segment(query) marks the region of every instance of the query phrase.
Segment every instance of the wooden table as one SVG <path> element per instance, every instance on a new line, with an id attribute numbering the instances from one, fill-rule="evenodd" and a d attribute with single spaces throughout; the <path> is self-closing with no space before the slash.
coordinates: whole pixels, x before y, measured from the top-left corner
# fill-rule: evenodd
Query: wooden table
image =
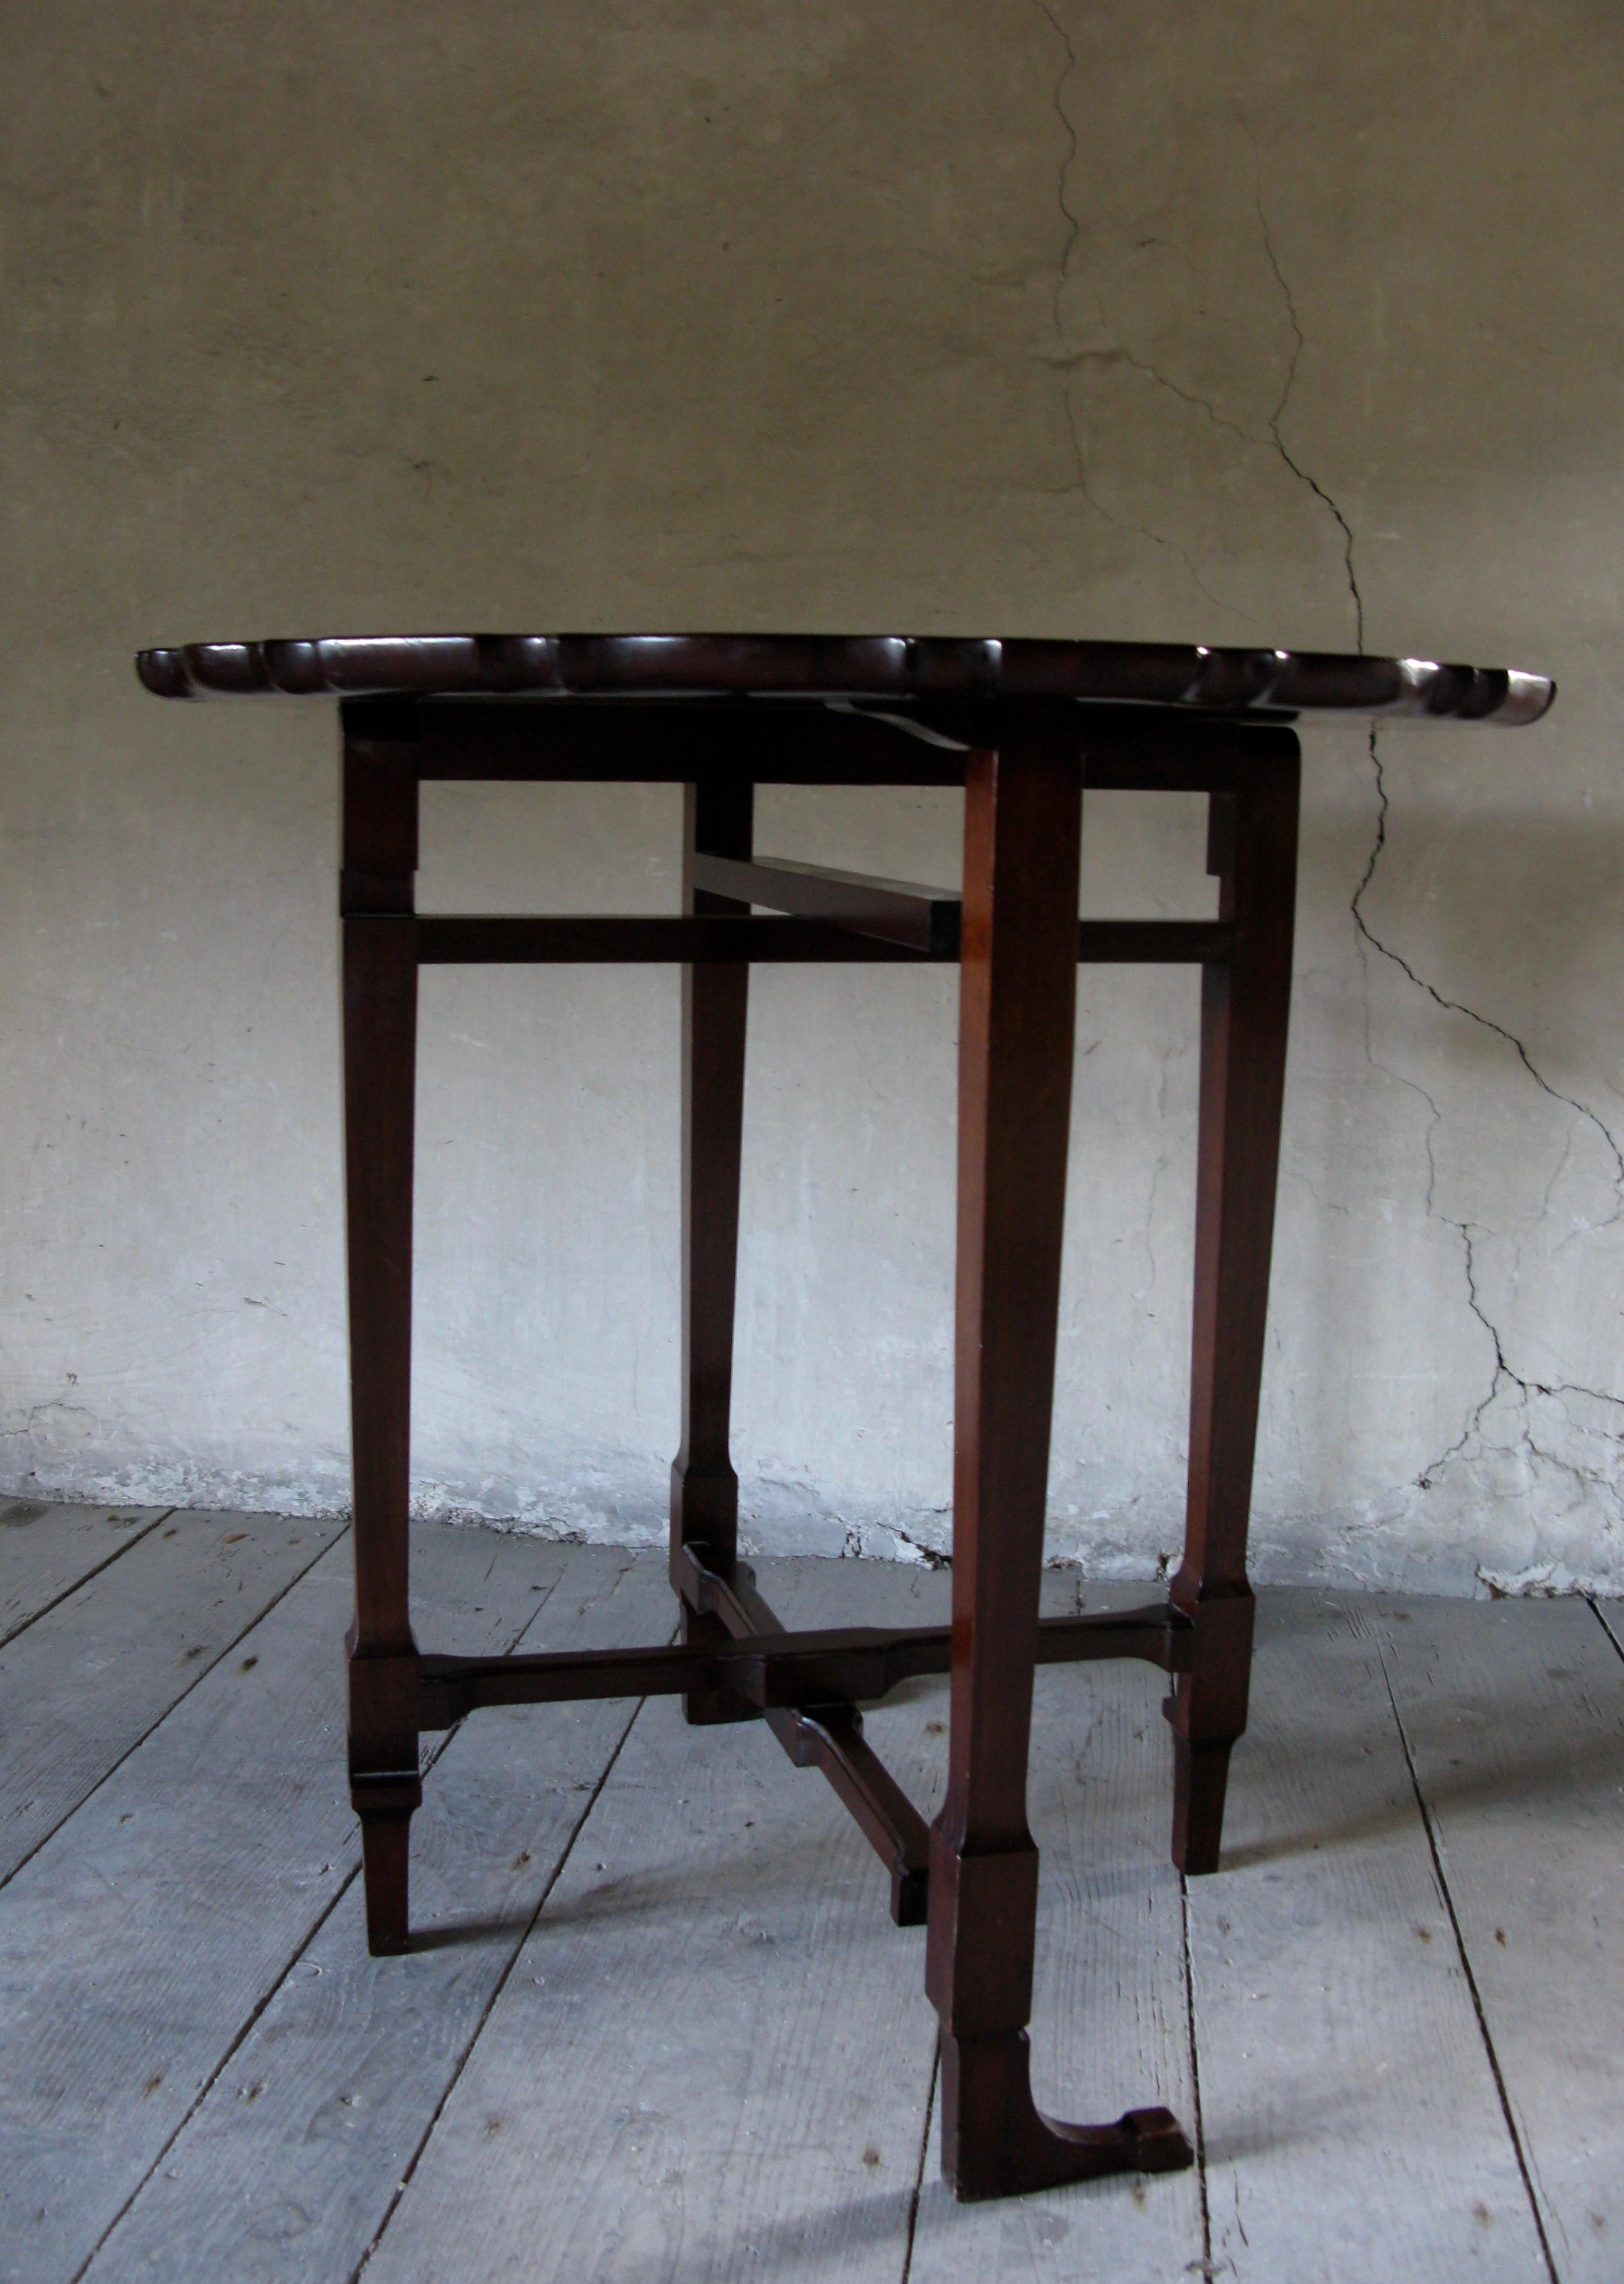
<path id="1" fill-rule="evenodd" d="M 926 1985 L 942 2024 L 942 2170 L 961 2197 L 997 2196 L 1106 2172 L 1188 2166 L 1191 2144 L 1165 2108 L 1081 2127 L 1042 2116 L 1030 2092 L 1027 2045 L 1039 1864 L 1025 1803 L 1035 1663 L 1137 1656 L 1171 1677 L 1175 1862 L 1192 1875 L 1217 1868 L 1229 1755 L 1245 1722 L 1253 1607 L 1245 1566 L 1291 986 L 1301 712 L 1449 716 L 1511 725 L 1538 719 L 1555 692 L 1541 677 L 1417 661 L 1096 643 L 817 637 L 450 637 L 213 644 L 142 653 L 137 671 L 158 695 L 336 694 L 343 702 L 343 1009 L 356 1613 L 347 1642 L 351 1794 L 362 1824 L 369 1942 L 377 1953 L 408 1948 L 408 1829 L 421 1796 L 418 1740 L 484 1705 L 671 1693 L 695 1724 L 765 1719 L 795 1764 L 822 1768 L 883 1859 L 898 1924 L 927 1922 Z M 683 1615 L 681 1644 L 572 1654 L 465 1659 L 418 1652 L 409 1622 L 407 1558 L 416 977 L 423 962 L 672 961 L 683 966 L 683 1421 L 672 1475 L 670 1573 Z M 729 1446 L 747 987 L 753 961 L 958 961 L 961 982 L 952 1626 L 785 1633 L 737 1553 L 738 1485 Z M 1185 1553 L 1165 1599 L 1132 1613 L 1039 1620 L 1078 961 L 1198 963 L 1203 978 L 1191 1403 Z M 679 782 L 686 788 L 683 914 L 668 918 L 416 916 L 418 786 L 437 778 Z M 757 783 L 964 786 L 967 805 L 962 895 L 757 855 L 752 808 Z M 1220 915 L 1212 921 L 1079 921 L 1083 787 L 1205 792 Z M 912 1675 L 951 1672 L 949 1789 L 930 1829 L 864 1741 L 859 1708 Z"/>

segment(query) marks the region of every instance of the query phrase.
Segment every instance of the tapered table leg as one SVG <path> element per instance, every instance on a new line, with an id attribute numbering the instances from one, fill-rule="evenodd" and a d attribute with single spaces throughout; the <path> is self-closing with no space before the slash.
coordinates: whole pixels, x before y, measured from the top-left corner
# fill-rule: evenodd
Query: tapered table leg
<path id="1" fill-rule="evenodd" d="M 349 1756 L 353 1803 L 361 1819 L 369 1947 L 376 1954 L 408 1948 L 408 1835 L 410 1815 L 421 1801 L 416 1715 L 417 1654 L 409 1618 L 408 1545 L 413 1148 L 417 966 L 413 898 L 418 803 L 416 749 L 400 709 L 346 708 L 343 790 L 342 928 L 344 1089 L 354 1495 L 355 1621 L 348 1638 Z"/>
<path id="2" fill-rule="evenodd" d="M 738 1480 L 730 1460 L 730 1440 L 746 1044 L 749 967 L 744 963 L 684 966 L 682 982 L 683 1373 L 681 1445 L 672 1469 L 670 1545 L 673 1585 L 683 1599 L 683 1639 L 718 1647 L 730 1638 L 720 1616 L 694 1608 L 684 1596 L 683 1546 L 704 1546 L 707 1566 L 727 1576 L 737 1554 Z M 748 783 L 711 780 L 685 788 L 683 909 L 688 913 L 747 914 L 749 906 L 694 888 L 693 858 L 697 852 L 748 859 L 752 852 L 753 789 Z M 707 1724 L 753 1717 L 736 1697 L 719 1690 L 688 1693 L 683 1706 L 690 1723 Z"/>
<path id="3" fill-rule="evenodd" d="M 1079 733 L 1075 712 L 1035 707 L 1010 713 L 998 751 L 969 756 L 962 943 L 952 1669 L 949 1785 L 931 1844 L 926 1984 L 942 2025 L 942 2170 L 961 2199 L 1011 2194 L 1118 2170 L 1165 2170 L 1191 2163 L 1190 2147 L 1168 2111 L 1138 2110 L 1107 2126 L 1066 2126 L 1042 2116 L 1030 2092 L 1027 2030 L 1033 1984 L 1038 1857 L 1027 1819 L 1027 1772 L 1044 1529 L 1074 1041 L 1081 813 Z"/>
<path id="4" fill-rule="evenodd" d="M 1246 1725 L 1253 1604 L 1246 1573 L 1246 1545 L 1265 1332 L 1292 974 L 1300 773 L 1296 739 L 1283 731 L 1251 746 L 1235 793 L 1213 794 L 1208 867 L 1221 878 L 1221 916 L 1235 923 L 1233 958 L 1203 968 L 1191 1404 L 1186 1541 L 1171 1599 L 1194 1619 L 1192 1662 L 1167 1705 L 1175 1736 L 1174 1861 L 1190 1875 L 1217 1870 L 1230 1748 Z"/>

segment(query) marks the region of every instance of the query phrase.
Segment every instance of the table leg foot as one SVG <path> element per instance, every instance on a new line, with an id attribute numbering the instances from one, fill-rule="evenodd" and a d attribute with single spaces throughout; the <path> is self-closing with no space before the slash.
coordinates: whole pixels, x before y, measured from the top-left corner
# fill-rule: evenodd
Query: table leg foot
<path id="1" fill-rule="evenodd" d="M 1132 2110 L 1113 2124 L 1084 2126 L 1050 2119 L 1038 2109 L 1031 2095 L 1028 2038 L 1026 2030 L 1003 2030 L 972 2036 L 942 2035 L 943 2173 L 960 2202 L 1019 2194 L 1120 2172 L 1159 2172 L 1187 2169 L 1193 2162 L 1193 2150 L 1171 2112 L 1159 2107 Z"/>
<path id="2" fill-rule="evenodd" d="M 1176 1868 L 1186 1876 L 1206 1875 L 1219 1870 L 1221 1844 L 1232 1740 L 1193 1742 L 1174 1730 L 1175 1771 L 1172 1859 Z"/>
<path id="3" fill-rule="evenodd" d="M 361 1811 L 368 1950 L 374 1956 L 393 1956 L 406 1953 L 410 1946 L 409 1922 L 409 1854 L 410 1811 L 385 1813 Z"/>

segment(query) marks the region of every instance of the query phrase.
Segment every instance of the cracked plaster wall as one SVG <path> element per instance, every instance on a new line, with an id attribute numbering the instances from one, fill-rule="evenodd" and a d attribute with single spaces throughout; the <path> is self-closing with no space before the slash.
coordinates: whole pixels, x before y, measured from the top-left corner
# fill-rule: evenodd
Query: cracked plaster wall
<path id="1" fill-rule="evenodd" d="M 0 698 L 0 1489 L 307 1507 L 346 1495 L 335 1033 L 332 716 L 324 707 L 165 708 L 137 692 L 128 656 L 146 640 L 402 626 L 811 626 L 1184 638 L 1414 651 L 1555 671 L 1557 713 L 1530 733 L 1316 728 L 1308 734 L 1302 914 L 1255 1533 L 1264 1576 L 1620 1591 L 1624 1197 L 1617 617 L 1624 23 L 1604 0 L 1449 4 L 878 6 L 248 4 L 63 0 L 15 45 L 4 89 L 6 671 Z M 416 1446 L 423 1505 L 621 1537 L 657 1530 L 675 1424 L 675 979 L 660 972 L 425 976 Z M 909 1553 L 947 1534 L 954 987 L 949 975 L 765 971 L 753 996 L 736 1454 L 758 1544 Z M 1150 1574 L 1175 1544 L 1182 1485 L 1194 1090 L 1192 979 L 1084 971 L 1050 1547 L 1121 1575 Z M 677 799 L 667 790 L 437 788 L 426 802 L 424 904 L 668 911 L 675 902 Z M 800 856 L 951 880 L 959 819 L 946 794 L 765 794 L 761 844 Z M 1086 908 L 1167 913 L 1206 910 L 1198 803 L 1098 795 L 1087 808 Z"/>

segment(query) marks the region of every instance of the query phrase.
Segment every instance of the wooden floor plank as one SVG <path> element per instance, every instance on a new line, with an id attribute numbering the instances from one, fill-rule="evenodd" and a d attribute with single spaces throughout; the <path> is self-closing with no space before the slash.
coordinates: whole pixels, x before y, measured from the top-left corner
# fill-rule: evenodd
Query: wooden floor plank
<path id="1" fill-rule="evenodd" d="M 922 1935 L 890 1926 L 882 1873 L 816 1776 L 794 1773 L 759 1730 L 685 1731 L 669 1702 L 646 1707 L 371 2265 L 368 2284 L 443 2275 L 676 2283 L 735 2277 L 902 2279 L 921 2153 L 928 2185 L 919 2207 L 915 2275 L 1053 2279 L 1096 2272 L 1159 2280 L 1201 2254 L 1195 2179 L 1102 2185 L 998 2209 L 955 2207 L 940 2185 L 934 2133 L 922 2152 L 935 2026 L 922 1989 Z M 1039 2086 L 1071 2109 L 1167 2098 L 1188 2104 L 1188 2045 L 1176 1880 L 1158 1875 L 1167 1822 L 1166 1745 L 1148 1676 L 1044 1676 L 1036 1808 L 1050 1850 L 1039 2038 Z M 768 1595 L 793 1623 L 936 1622 L 946 1611 L 947 1579 L 877 1565 L 763 1563 Z M 945 1742 L 945 1684 L 922 1681 L 867 1716 L 874 1743 L 926 1811 L 935 1806 Z M 1071 1577 L 1047 1581 L 1050 1607 L 1076 1607 Z M 1142 1797 L 1152 1762 L 1161 1779 L 1151 1816 Z"/>
<path id="2" fill-rule="evenodd" d="M 367 2284 L 524 2276 L 527 2283 L 716 2284 L 749 2276 L 900 2284 L 933 2059 L 934 2020 L 922 1991 L 923 1931 L 891 1924 L 884 1872 L 819 1775 L 793 1770 L 761 1724 L 687 1729 L 675 1700 L 644 1706 L 366 2272 Z M 903 1622 L 939 1598 L 937 1579 L 889 1567 L 824 1562 L 761 1564 L 767 1593 L 792 1623 L 832 1623 L 855 1609 Z M 935 1692 L 923 1688 L 871 1717 L 871 1733 L 904 1785 L 920 1787 L 937 1747 Z"/>
<path id="3" fill-rule="evenodd" d="M 1624 1604 L 1616 1600 L 1605 1600 L 1598 1598 L 1590 1606 L 1620 1656 L 1624 1658 Z"/>
<path id="4" fill-rule="evenodd" d="M 10 1498 L 0 1499 L 0 1647 L 86 1578 L 114 1560 L 171 1512 L 164 1507 L 118 1507 L 71 1506 Z"/>
<path id="5" fill-rule="evenodd" d="M 89 1579 L 0 1650 L 0 1751 L 5 1765 L 5 1802 L 0 1822 L 0 1881 L 9 1877 L 341 1531 L 342 1522 L 265 1515 L 176 1512 L 111 1567 Z"/>
<path id="6" fill-rule="evenodd" d="M 1624 1663 L 1589 1605 L 1577 1599 L 1489 1602 L 1379 1598 L 1375 1604 L 1385 1659 L 1417 1782 L 1426 1803 L 1450 1898 L 1558 2273 L 1565 2284 L 1613 2284 L 1624 2272 L 1624 2184 L 1620 2169 L 1624 2090 Z"/>
<path id="7" fill-rule="evenodd" d="M 351 1600 L 347 1545 L 332 1546 L 48 1842 L 0 1895 L 0 2023 L 5 2027 L 5 2068 L 0 2074 L 0 2276 L 45 2284 L 74 2276 L 137 2189 L 352 1873 L 357 1851 L 344 1772 L 340 1645 Z M 528 1615 L 529 1587 L 557 1578 L 564 1553 L 519 1537 L 439 1529 L 418 1533 L 418 1570 L 441 1614 L 436 1637 L 447 1648 L 477 1654 L 509 1641 Z"/>
<path id="8" fill-rule="evenodd" d="M 1547 2269 L 1419 1812 L 1370 1615 L 1356 1599 L 1277 1589 L 1261 1595 L 1251 1732 L 1235 1755 L 1222 1871 L 1189 1883 L 1189 1910 L 1214 2272 L 1245 2284 L 1413 2284 L 1420 2278 L 1538 2284 Z"/>
<path id="9" fill-rule="evenodd" d="M 413 1828 L 412 1953 L 404 1959 L 369 1959 L 358 1879 L 308 1944 L 207 2098 L 87 2272 L 90 2284 L 126 2284 L 180 2274 L 251 2284 L 324 2284 L 351 2276 L 378 2233 L 636 1707 L 609 1702 L 483 1710 L 465 1725 L 430 1774 Z M 661 1554 L 582 1546 L 569 1551 L 564 1574 L 522 1639 L 527 1651 L 667 1639 L 675 1612 Z"/>
<path id="10" fill-rule="evenodd" d="M 891 1927 L 883 1873 L 816 1773 L 794 1772 L 759 1726 L 689 1732 L 670 1701 L 644 1709 L 596 1804 L 591 1788 L 629 1707 L 487 1709 L 457 1733 L 416 1823 L 414 1919 L 443 1938 L 401 1960 L 366 1960 L 342 1766 L 340 1639 L 348 1605 L 347 1554 L 335 1547 L 291 1588 L 0 1891 L 0 2280 L 170 2278 L 346 2279 L 384 2223 L 365 2280 L 660 2284 L 901 2283 L 911 2235 L 911 2284 L 1179 2284 L 1202 2268 L 1198 2183 L 1186 2175 L 962 2209 L 941 2187 L 935 2125 L 922 2152 L 935 2026 L 922 1991 L 922 1934 Z M 1437 1604 L 1273 1592 L 1264 1596 L 1253 1733 L 1237 1756 L 1224 1871 L 1189 1888 L 1214 2274 L 1251 2284 L 1540 2280 L 1549 2275 L 1478 2014 L 1480 2004 L 1564 2284 L 1598 2284 L 1619 2274 L 1618 2134 L 1624 1661 L 1581 1603 Z M 1167 1867 L 1167 1757 L 1155 1675 L 1120 1664 L 1042 1677 L 1031 1793 L 1044 1866 L 1035 2046 L 1040 2100 L 1074 2117 L 1162 2099 L 1192 2124 L 1176 1882 Z M 472 1652 L 511 1645 L 539 1607 L 532 1643 L 660 1637 L 670 1607 L 655 1558 L 443 1529 L 419 1534 L 424 1646 Z M 894 1565 L 762 1564 L 768 1592 L 796 1623 L 939 1618 L 948 1580 Z M 870 1734 L 928 1813 L 941 1784 L 945 1686 L 926 1682 L 869 1716 Z M 111 1594 L 60 1647 L 113 1673 L 148 1635 Z M 176 1532 L 150 1535 L 12 1643 L 7 1661 Z M 529 1938 L 524 1927 L 574 1817 L 591 1812 Z M 194 1609 L 207 1618 L 223 1573 L 206 1561 L 193 1576 Z M 1070 1577 L 1050 1575 L 1049 1607 L 1066 1606 Z"/>
<path id="11" fill-rule="evenodd" d="M 1033 2020 L 1034 2080 L 1041 2107 L 1070 2121 L 1103 2122 L 1153 2102 L 1171 2107 L 1193 2139 L 1195 2124 L 1180 1882 L 1170 1861 L 1171 1748 L 1160 1706 L 1167 1684 L 1152 1670 L 1128 1662 L 1047 1669 L 1037 1678 L 1028 1812 L 1042 1853 L 1037 1974 Z M 1097 2276 L 1116 2284 L 1165 2284 L 1198 2272 L 1203 2251 L 1199 2180 L 1194 2171 L 1148 2179 L 1115 2178 L 996 2204 L 958 2206 L 942 2183 L 933 2136 L 916 2225 L 910 2284 L 1055 2284 Z M 1088 1591 L 1082 1607 L 1126 1607 L 1146 1599 L 1143 1586 Z"/>

